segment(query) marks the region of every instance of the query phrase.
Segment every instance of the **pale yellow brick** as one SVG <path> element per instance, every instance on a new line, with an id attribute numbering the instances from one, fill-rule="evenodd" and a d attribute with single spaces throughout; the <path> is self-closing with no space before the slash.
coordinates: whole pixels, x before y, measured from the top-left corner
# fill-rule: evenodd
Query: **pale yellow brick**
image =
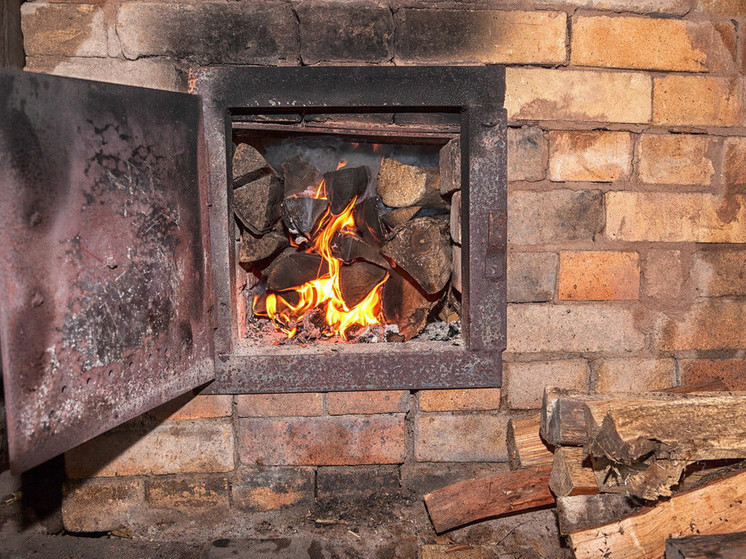
<path id="1" fill-rule="evenodd" d="M 716 144 L 709 137 L 700 135 L 674 134 L 643 134 L 639 140 L 636 151 L 638 175 L 641 182 L 651 184 L 710 185 L 715 171 Z"/>
<path id="2" fill-rule="evenodd" d="M 96 57 L 106 57 L 108 53 L 108 41 L 104 18 L 104 12 L 101 7 L 90 4 L 71 4 L 40 2 L 26 2 L 21 5 L 22 27 L 24 39 L 24 48 L 27 55 L 54 55 Z"/>
<path id="3" fill-rule="evenodd" d="M 579 181 L 612 182 L 629 177 L 632 166 L 632 135 L 626 132 L 594 132 L 554 131 L 549 134 L 549 180 L 554 181 Z"/>
<path id="4" fill-rule="evenodd" d="M 653 122 L 657 124 L 703 126 L 735 126 L 746 122 L 746 82 L 744 78 L 676 75 L 670 75 L 655 78 L 653 92 Z"/>
<path id="5" fill-rule="evenodd" d="M 675 386 L 676 381 L 675 364 L 673 359 L 625 358 L 617 359 L 602 359 L 593 363 L 594 389 L 599 392 L 641 392 L 661 390 Z"/>
<path id="6" fill-rule="evenodd" d="M 587 390 L 589 383 L 589 372 L 587 362 L 583 359 L 518 363 L 513 362 L 505 364 L 505 384 L 506 400 L 509 407 L 513 409 L 535 409 L 541 407 L 544 388 L 548 386 L 579 390 Z"/>

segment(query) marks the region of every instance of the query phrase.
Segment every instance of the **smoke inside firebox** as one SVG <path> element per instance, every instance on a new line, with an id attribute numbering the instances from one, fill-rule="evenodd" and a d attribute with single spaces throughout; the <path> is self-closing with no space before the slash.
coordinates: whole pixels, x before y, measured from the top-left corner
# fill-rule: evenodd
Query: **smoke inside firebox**
<path id="1" fill-rule="evenodd" d="M 442 184 L 439 170 L 442 145 L 384 144 L 324 135 L 297 135 L 237 141 L 233 151 L 233 207 L 240 236 L 237 259 L 241 269 L 239 285 L 245 306 L 245 336 L 258 343 L 303 344 L 323 342 L 368 343 L 416 340 L 460 342 L 460 191 L 451 184 Z M 459 173 L 442 173 L 451 177 Z"/>

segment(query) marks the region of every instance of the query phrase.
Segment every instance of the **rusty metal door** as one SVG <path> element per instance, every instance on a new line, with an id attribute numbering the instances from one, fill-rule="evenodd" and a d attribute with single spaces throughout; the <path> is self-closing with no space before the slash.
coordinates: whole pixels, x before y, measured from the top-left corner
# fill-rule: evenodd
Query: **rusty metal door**
<path id="1" fill-rule="evenodd" d="M 5 70 L 0 73 L 0 337 L 12 472 L 19 473 L 214 378 L 206 189 L 201 178 L 200 108 L 197 96 Z"/>

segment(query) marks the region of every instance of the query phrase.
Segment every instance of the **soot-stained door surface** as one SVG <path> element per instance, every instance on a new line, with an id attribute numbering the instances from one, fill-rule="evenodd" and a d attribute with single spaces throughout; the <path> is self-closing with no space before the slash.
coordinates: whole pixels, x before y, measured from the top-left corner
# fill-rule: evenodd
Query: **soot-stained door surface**
<path id="1" fill-rule="evenodd" d="M 20 472 L 213 378 L 212 332 L 206 190 L 200 183 L 200 108 L 197 96 L 4 70 L 0 74 L 0 292 L 0 333 L 12 472 Z"/>

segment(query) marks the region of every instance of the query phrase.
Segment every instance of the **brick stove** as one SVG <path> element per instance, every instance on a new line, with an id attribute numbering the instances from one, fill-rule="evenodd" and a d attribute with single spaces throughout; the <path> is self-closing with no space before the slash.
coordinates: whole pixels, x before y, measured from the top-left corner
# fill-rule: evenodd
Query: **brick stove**
<path id="1" fill-rule="evenodd" d="M 182 392 L 212 380 L 204 394 L 483 387 L 499 386 L 506 328 L 506 118 L 503 108 L 504 70 L 498 66 L 448 67 L 207 68 L 194 72 L 192 89 L 202 97 L 202 115 L 194 96 L 12 72 L 2 73 L 5 103 L 0 123 L 5 134 L 3 180 L 16 186 L 3 192 L 3 235 L 10 269 L 3 279 L 10 301 L 2 322 L 4 364 L 13 471 L 21 471 L 132 418 Z M 441 145 L 454 138 L 460 139 L 462 210 L 462 344 L 411 341 L 388 346 L 339 344 L 332 347 L 248 346 L 241 340 L 230 183 L 228 163 L 234 127 L 261 135 L 262 119 L 297 113 L 393 114 L 394 125 L 368 126 L 356 133 L 368 139 Z M 456 125 L 449 134 L 401 124 L 397 115 L 431 122 L 446 113 Z M 148 377 L 131 373 L 142 364 L 159 373 Z M 47 283 L 33 281 L 29 274 L 40 265 Z M 65 109 L 54 113 L 52 105 L 64 98 Z M 261 115 L 252 121 L 236 115 Z"/>

